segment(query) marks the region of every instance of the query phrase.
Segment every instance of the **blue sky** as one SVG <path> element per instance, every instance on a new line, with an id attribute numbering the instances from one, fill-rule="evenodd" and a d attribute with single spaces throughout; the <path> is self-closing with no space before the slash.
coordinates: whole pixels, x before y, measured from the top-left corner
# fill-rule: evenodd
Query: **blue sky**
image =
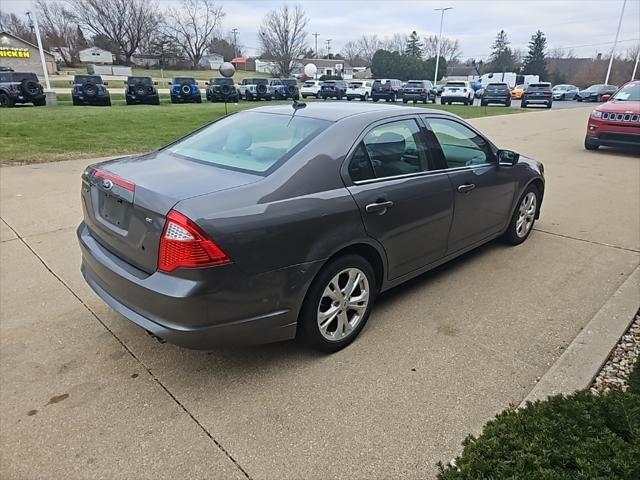
<path id="1" fill-rule="evenodd" d="M 301 4 L 309 18 L 309 33 L 319 32 L 319 45 L 324 45 L 326 39 L 331 38 L 332 52 L 338 52 L 345 42 L 365 34 L 377 34 L 382 37 L 416 30 L 422 35 L 438 33 L 440 15 L 433 8 L 449 6 L 454 8 L 445 14 L 444 35 L 460 40 L 463 52 L 462 58 L 487 56 L 496 33 L 505 28 L 514 47 L 526 49 L 529 38 L 537 29 L 543 30 L 547 36 L 549 47 L 570 48 L 578 56 L 591 56 L 598 52 L 607 53 L 611 48 L 623 0 L 512 0 L 508 1 L 476 0 L 382 0 L 343 1 L 337 0 L 304 0 L 288 4 Z M 226 13 L 222 27 L 225 31 L 235 27 L 239 29 L 239 43 L 248 47 L 248 54 L 255 54 L 258 46 L 257 32 L 264 14 L 285 2 L 266 0 L 220 0 L 220 4 Z M 640 41 L 640 0 L 628 0 L 623 21 L 618 51 L 623 51 Z M 0 0 L 0 10 L 7 12 L 21 13 L 30 8 L 30 0 Z M 158 0 L 161 7 L 176 6 L 179 0 Z M 313 48 L 314 38 L 309 34 L 309 45 Z"/>

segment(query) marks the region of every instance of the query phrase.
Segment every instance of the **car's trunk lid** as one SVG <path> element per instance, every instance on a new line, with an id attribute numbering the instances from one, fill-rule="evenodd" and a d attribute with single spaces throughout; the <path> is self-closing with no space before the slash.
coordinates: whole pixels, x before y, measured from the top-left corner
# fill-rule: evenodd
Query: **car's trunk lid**
<path id="1" fill-rule="evenodd" d="M 158 152 L 150 155 L 120 159 L 87 167 L 82 177 L 82 193 L 84 220 L 92 235 L 100 244 L 125 261 L 148 273 L 154 272 L 157 267 L 158 249 L 167 214 L 175 204 L 184 199 L 233 188 L 257 181 L 262 177 L 188 160 L 165 152 Z"/>

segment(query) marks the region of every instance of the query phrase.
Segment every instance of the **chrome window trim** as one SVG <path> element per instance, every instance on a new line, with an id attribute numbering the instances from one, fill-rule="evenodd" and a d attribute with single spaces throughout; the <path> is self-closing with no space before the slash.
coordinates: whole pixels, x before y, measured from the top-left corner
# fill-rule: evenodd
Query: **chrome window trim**
<path id="1" fill-rule="evenodd" d="M 379 182 L 399 179 L 421 177 L 433 175 L 440 175 L 458 172 L 459 171 L 466 171 L 478 168 L 490 166 L 498 166 L 494 163 L 486 163 L 470 166 L 456 167 L 453 168 L 425 171 L 407 174 L 383 177 L 376 178 L 358 181 L 352 181 L 354 185 L 365 185 Z M 510 164 L 502 163 L 499 165 L 510 166 Z"/>

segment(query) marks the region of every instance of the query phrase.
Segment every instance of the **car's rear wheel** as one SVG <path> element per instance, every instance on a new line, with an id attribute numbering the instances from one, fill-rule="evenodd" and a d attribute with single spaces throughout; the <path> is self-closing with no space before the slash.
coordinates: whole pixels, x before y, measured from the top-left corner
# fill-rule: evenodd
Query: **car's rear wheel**
<path id="1" fill-rule="evenodd" d="M 15 104 L 15 100 L 10 97 L 6 94 L 4 93 L 0 93 L 0 107 L 3 108 L 10 108 L 14 106 Z"/>
<path id="2" fill-rule="evenodd" d="M 527 107 L 527 103 L 524 101 L 522 101 L 521 104 L 521 108 L 525 108 Z"/>
<path id="3" fill-rule="evenodd" d="M 532 229 L 535 222 L 539 201 L 540 194 L 538 190 L 534 185 L 530 185 L 525 191 L 521 197 L 507 229 L 503 237 L 506 242 L 512 245 L 517 245 L 525 241 L 528 237 Z"/>
<path id="4" fill-rule="evenodd" d="M 599 146 L 595 141 L 588 136 L 585 136 L 584 145 L 585 150 L 589 150 L 593 151 L 598 150 Z"/>
<path id="5" fill-rule="evenodd" d="M 366 94 L 360 99 L 363 101 L 367 101 L 369 97 L 368 93 L 364 93 Z"/>
<path id="6" fill-rule="evenodd" d="M 305 298 L 299 321 L 299 334 L 303 341 L 315 349 L 326 352 L 335 352 L 349 345 L 357 336 L 365 325 L 376 297 L 377 289 L 374 272 L 370 264 L 360 256 L 350 254 L 333 260 L 322 269 L 313 282 Z"/>

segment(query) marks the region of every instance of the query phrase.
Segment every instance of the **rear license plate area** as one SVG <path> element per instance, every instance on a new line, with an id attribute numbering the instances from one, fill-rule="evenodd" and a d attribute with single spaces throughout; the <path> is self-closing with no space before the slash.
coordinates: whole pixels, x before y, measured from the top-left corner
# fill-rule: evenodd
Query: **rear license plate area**
<path id="1" fill-rule="evenodd" d="M 99 213 L 102 218 L 112 224 L 124 229 L 128 223 L 129 208 L 129 204 L 122 199 L 105 192 L 99 192 Z"/>

